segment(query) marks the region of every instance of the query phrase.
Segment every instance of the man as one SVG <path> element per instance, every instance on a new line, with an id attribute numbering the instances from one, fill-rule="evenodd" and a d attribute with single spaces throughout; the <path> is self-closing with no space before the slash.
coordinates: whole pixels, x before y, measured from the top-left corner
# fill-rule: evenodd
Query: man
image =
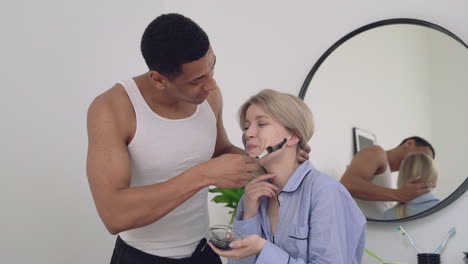
<path id="1" fill-rule="evenodd" d="M 179 259 L 180 263 L 187 263 L 192 255 L 205 263 L 221 263 L 219 258 L 206 247 L 201 251 L 205 244 L 201 242 L 208 229 L 207 186 L 214 185 L 224 188 L 233 188 L 245 185 L 259 167 L 256 159 L 243 155 L 244 151 L 232 145 L 228 139 L 222 122 L 222 97 L 213 77 L 216 58 L 205 32 L 191 20 L 176 14 L 167 14 L 159 17 L 149 24 L 143 35 L 141 45 L 143 56 L 149 68 L 148 72 L 116 85 L 96 98 L 89 107 L 88 118 L 89 147 L 88 151 L 87 172 L 90 186 L 99 215 L 110 233 L 119 234 L 111 263 L 165 263 L 166 259 Z"/>
<path id="2" fill-rule="evenodd" d="M 247 156 L 244 151 L 232 145 L 227 136 L 222 119 L 222 97 L 213 76 L 216 58 L 206 33 L 190 19 L 178 14 L 166 14 L 158 17 L 148 25 L 142 37 L 141 50 L 150 71 L 122 82 L 95 98 L 88 110 L 88 132 L 89 140 L 87 166 L 88 179 L 97 210 L 109 233 L 118 235 L 111 263 L 221 263 L 220 259 L 206 244 L 204 237 L 209 227 L 207 200 L 208 185 L 215 185 L 222 188 L 236 188 L 245 185 L 259 168 L 258 160 Z"/>
<path id="3" fill-rule="evenodd" d="M 399 146 L 386 151 L 381 147 L 376 145 L 365 148 L 357 153 L 346 170 L 340 181 L 349 191 L 356 200 L 361 209 L 368 218 L 375 219 L 382 219 L 384 211 L 392 206 L 394 201 L 406 203 L 423 194 L 430 192 L 433 186 L 429 186 L 425 184 L 416 184 L 420 177 L 416 177 L 408 180 L 402 189 L 395 189 L 389 188 L 391 186 L 391 173 L 399 170 L 400 164 L 405 157 L 410 153 L 415 152 L 423 152 L 434 158 L 435 152 L 431 144 L 421 137 L 414 136 L 404 139 Z M 375 202 L 377 201 L 386 201 L 384 202 Z M 392 203 L 387 202 L 392 200 Z"/>

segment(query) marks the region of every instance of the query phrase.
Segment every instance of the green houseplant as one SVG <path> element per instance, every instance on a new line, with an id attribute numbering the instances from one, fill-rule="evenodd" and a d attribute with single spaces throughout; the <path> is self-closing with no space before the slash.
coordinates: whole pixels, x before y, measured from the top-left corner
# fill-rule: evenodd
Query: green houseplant
<path id="1" fill-rule="evenodd" d="M 233 224 L 235 215 L 236 215 L 237 209 L 238 204 L 241 198 L 244 193 L 244 187 L 238 188 L 228 189 L 216 188 L 218 187 L 209 189 L 210 194 L 211 193 L 217 193 L 219 194 L 212 199 L 213 203 L 221 204 L 225 204 L 224 208 L 225 207 L 232 208 L 229 212 L 230 215 L 231 213 L 231 219 L 229 224 L 231 225 Z"/>

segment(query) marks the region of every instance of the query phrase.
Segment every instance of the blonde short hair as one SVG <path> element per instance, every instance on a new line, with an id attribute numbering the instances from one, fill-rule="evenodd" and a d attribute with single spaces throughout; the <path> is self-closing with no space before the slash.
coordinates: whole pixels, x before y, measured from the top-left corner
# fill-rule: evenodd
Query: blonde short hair
<path id="1" fill-rule="evenodd" d="M 428 155 L 424 153 L 420 152 L 414 152 L 407 155 L 403 160 L 401 164 L 399 169 L 398 184 L 398 188 L 402 188 L 408 179 L 419 176 L 422 178 L 416 183 L 431 183 L 435 185 L 437 183 L 438 175 L 438 169 L 433 159 Z"/>
<path id="2" fill-rule="evenodd" d="M 276 91 L 269 89 L 265 89 L 248 99 L 239 109 L 239 123 L 242 130 L 244 128 L 246 115 L 248 108 L 254 104 L 258 105 L 271 114 L 271 116 L 288 130 L 293 133 L 299 138 L 299 142 L 298 146 L 303 149 L 304 149 L 314 132 L 313 114 L 307 105 L 300 99 L 296 96 L 289 94 Z"/>
<path id="3" fill-rule="evenodd" d="M 399 169 L 398 184 L 398 188 L 402 188 L 409 178 L 418 177 L 416 176 L 422 177 L 415 183 L 426 183 L 436 185 L 438 178 L 438 169 L 432 157 L 424 153 L 420 152 L 415 152 L 407 155 L 403 160 L 401 164 Z M 398 217 L 406 217 L 407 215 L 406 204 L 399 203 L 396 208 Z"/>

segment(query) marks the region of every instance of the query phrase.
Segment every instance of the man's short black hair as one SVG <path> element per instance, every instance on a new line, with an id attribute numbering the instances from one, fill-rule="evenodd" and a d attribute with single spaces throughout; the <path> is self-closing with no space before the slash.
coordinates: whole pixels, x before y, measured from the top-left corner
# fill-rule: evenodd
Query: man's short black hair
<path id="1" fill-rule="evenodd" d="M 147 27 L 142 37 L 141 44 L 141 51 L 146 63 L 150 70 L 154 70 L 167 77 L 172 79 L 176 77 L 182 72 L 181 65 L 190 62 L 200 59 L 207 53 L 210 45 L 209 39 L 207 35 L 200 26 L 190 19 L 182 15 L 173 13 L 171 14 L 163 14 L 152 21 Z"/>
<path id="2" fill-rule="evenodd" d="M 435 159 L 435 151 L 432 145 L 426 140 L 420 137 L 416 136 L 412 136 L 412 137 L 407 138 L 402 141 L 399 146 L 403 145 L 406 141 L 410 140 L 414 140 L 416 146 L 420 146 L 429 147 L 431 150 L 433 154 L 433 158 Z"/>

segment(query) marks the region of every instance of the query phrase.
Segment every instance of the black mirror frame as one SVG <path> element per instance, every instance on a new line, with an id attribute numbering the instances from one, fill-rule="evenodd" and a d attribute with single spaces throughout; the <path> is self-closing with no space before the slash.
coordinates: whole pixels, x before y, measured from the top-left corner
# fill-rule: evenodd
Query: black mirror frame
<path id="1" fill-rule="evenodd" d="M 359 34 L 374 28 L 388 25 L 401 24 L 407 24 L 427 27 L 443 33 L 451 37 L 465 47 L 468 52 L 468 47 L 466 43 L 450 31 L 438 25 L 426 21 L 408 18 L 396 18 L 394 19 L 388 19 L 375 22 L 361 27 L 344 36 L 336 42 L 328 49 L 325 52 L 314 65 L 308 74 L 301 88 L 298 97 L 304 100 L 306 94 L 311 81 L 313 77 L 321 65 L 330 54 L 346 41 Z M 369 218 L 365 217 L 368 221 L 377 222 L 403 222 L 418 219 L 432 214 L 446 207 L 452 203 L 465 193 L 468 189 L 468 176 L 463 183 L 451 194 L 437 205 L 429 209 L 418 214 L 403 218 L 388 220 L 382 220 Z"/>

